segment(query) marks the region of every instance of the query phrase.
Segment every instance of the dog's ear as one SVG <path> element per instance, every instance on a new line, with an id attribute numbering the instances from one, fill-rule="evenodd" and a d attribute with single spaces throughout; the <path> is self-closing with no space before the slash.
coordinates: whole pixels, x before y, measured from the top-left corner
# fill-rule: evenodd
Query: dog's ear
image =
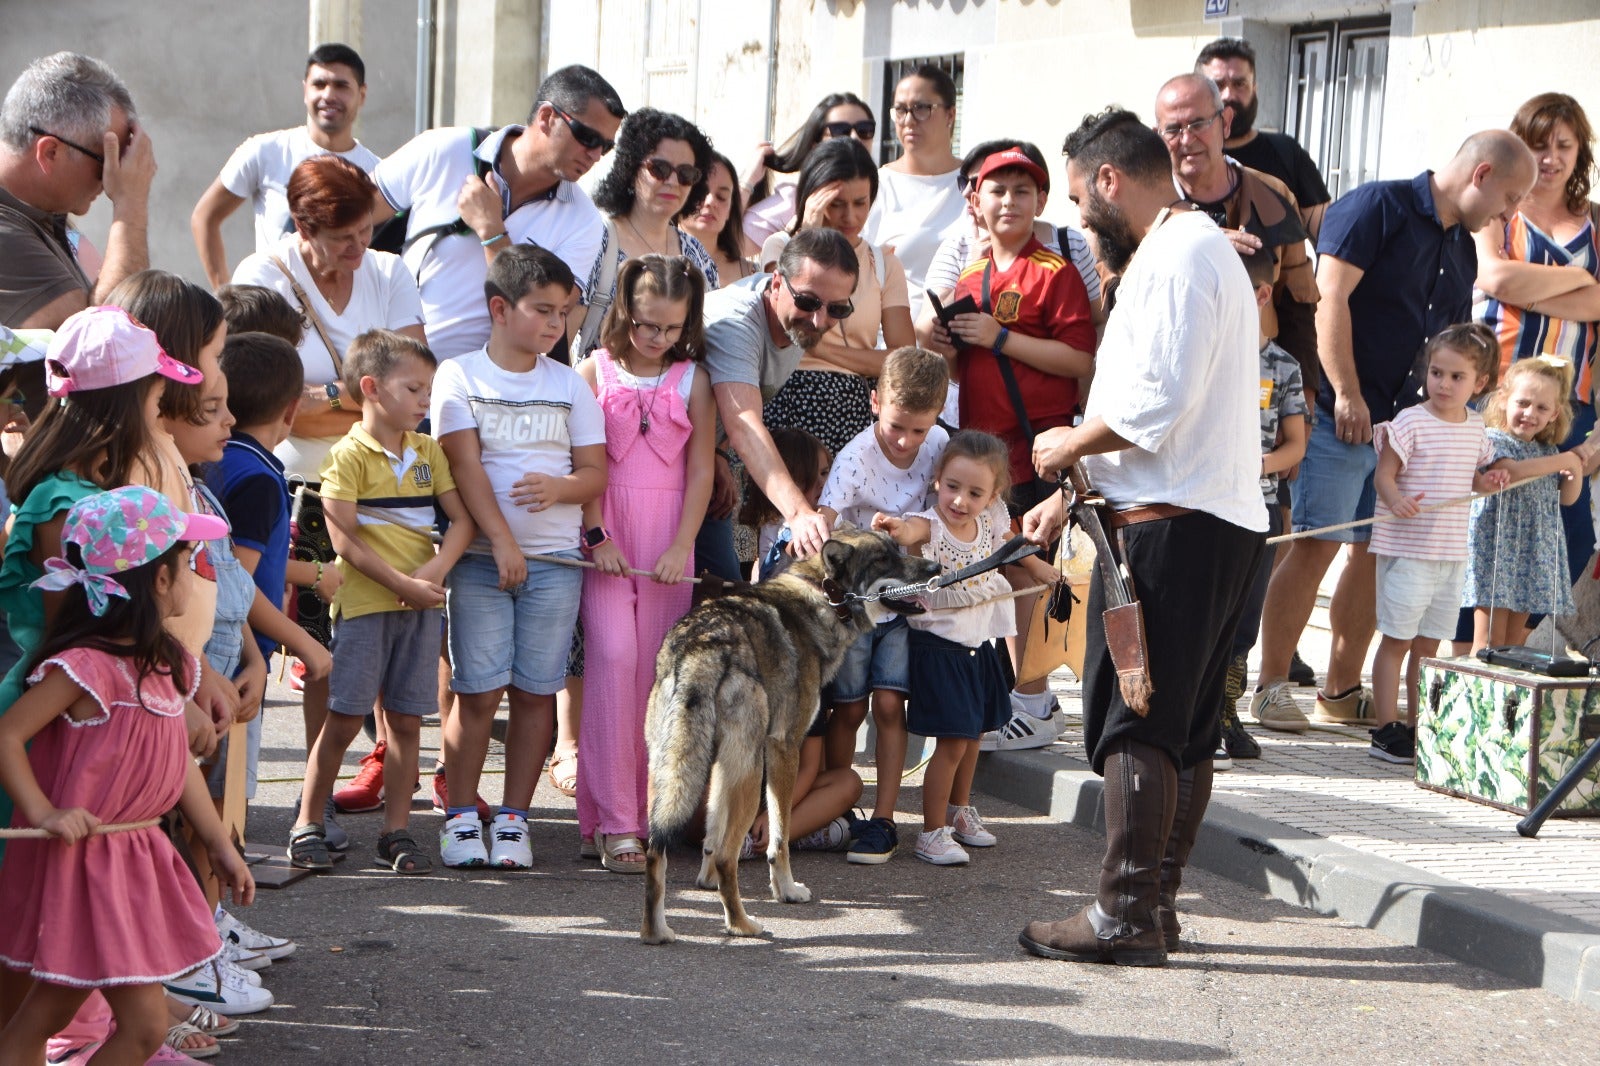
<path id="1" fill-rule="evenodd" d="M 840 573 L 852 552 L 852 548 L 845 541 L 838 539 L 830 539 L 825 542 L 821 552 L 824 573 L 824 577 L 837 579 Z"/>

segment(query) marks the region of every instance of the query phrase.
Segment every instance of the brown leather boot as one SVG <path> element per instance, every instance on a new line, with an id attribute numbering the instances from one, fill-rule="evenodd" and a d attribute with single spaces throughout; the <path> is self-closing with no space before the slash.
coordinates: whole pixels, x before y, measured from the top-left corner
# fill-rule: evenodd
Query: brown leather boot
<path id="1" fill-rule="evenodd" d="M 1053 922 L 1030 922 L 1018 938 L 1022 948 L 1044 958 L 1138 966 L 1165 966 L 1167 950 L 1157 914 L 1162 862 L 1173 821 L 1177 789 L 1177 769 L 1162 751 L 1139 742 L 1119 741 L 1106 759 L 1104 795 L 1107 844 L 1096 901 L 1069 919 Z"/>
<path id="2" fill-rule="evenodd" d="M 1195 841 L 1211 795 L 1214 770 L 1211 762 L 1207 760 L 1179 774 L 1177 781 L 1177 795 L 1174 819 L 1161 866 L 1158 918 L 1168 952 L 1177 951 L 1180 945 L 1181 926 L 1176 913 L 1175 899 L 1181 885 L 1182 874 Z"/>

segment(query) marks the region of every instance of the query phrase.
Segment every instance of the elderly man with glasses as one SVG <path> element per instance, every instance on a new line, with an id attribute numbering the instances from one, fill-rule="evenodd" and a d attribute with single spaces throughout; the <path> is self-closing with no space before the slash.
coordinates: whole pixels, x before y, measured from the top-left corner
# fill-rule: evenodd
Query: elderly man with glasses
<path id="1" fill-rule="evenodd" d="M 587 279 L 602 242 L 603 222 L 589 196 L 574 183 L 611 150 L 625 110 L 614 88 L 595 71 L 575 64 L 552 72 L 541 85 L 526 124 L 486 131 L 451 126 L 424 132 L 383 160 L 373 174 L 380 191 L 373 202 L 375 224 L 406 211 L 405 262 L 419 282 L 429 346 L 441 360 L 475 351 L 487 342 L 490 324 L 482 292 L 490 261 L 512 244 L 532 243 L 555 253 L 579 279 Z M 551 355 L 565 361 L 564 349 Z"/>
<path id="2" fill-rule="evenodd" d="M 762 419 L 762 406 L 784 385 L 805 352 L 828 331 L 855 311 L 851 299 L 860 272 L 859 261 L 847 238 L 833 229 L 820 228 L 802 230 L 784 247 L 773 273 L 760 273 L 707 294 L 705 304 L 705 365 L 710 377 L 726 442 L 741 458 L 753 485 L 765 493 L 790 528 L 794 553 L 801 558 L 820 550 L 831 526 L 789 474 Z M 737 505 L 726 453 L 719 447 L 717 478 L 710 513 L 696 543 L 698 564 L 727 581 L 740 579 L 729 515 Z"/>
<path id="3" fill-rule="evenodd" d="M 150 140 L 139 124 L 129 91 L 107 64 L 87 56 L 65 51 L 33 61 L 11 87 L 0 107 L 0 246 L 7 252 L 0 262 L 0 323 L 13 328 L 55 329 L 71 314 L 101 300 L 120 280 L 148 266 L 147 213 L 150 186 L 156 167 Z M 103 191 L 113 202 L 112 220 L 101 270 L 93 281 L 79 263 L 67 216 L 84 214 Z M 27 373 L 19 384 L 36 407 L 44 395 L 42 371 L 36 363 L 23 368 Z"/>

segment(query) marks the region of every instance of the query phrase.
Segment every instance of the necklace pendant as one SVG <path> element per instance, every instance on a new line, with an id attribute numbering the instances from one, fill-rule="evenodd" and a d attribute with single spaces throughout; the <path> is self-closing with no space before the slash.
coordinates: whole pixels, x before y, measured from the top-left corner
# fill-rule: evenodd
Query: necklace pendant
<path id="1" fill-rule="evenodd" d="M 641 416 L 639 426 L 641 434 L 647 433 L 650 427 L 650 420 L 648 414 L 646 414 Z"/>

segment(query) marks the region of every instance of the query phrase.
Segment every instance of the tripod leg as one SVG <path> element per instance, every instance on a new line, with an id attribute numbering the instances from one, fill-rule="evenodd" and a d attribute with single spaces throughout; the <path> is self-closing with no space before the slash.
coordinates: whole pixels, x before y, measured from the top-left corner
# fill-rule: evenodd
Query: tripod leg
<path id="1" fill-rule="evenodd" d="M 1596 740 L 1571 768 L 1523 819 L 1516 824 L 1518 834 L 1530 838 L 1536 837 L 1543 824 L 1572 790 L 1600 764 L 1600 740 Z"/>

